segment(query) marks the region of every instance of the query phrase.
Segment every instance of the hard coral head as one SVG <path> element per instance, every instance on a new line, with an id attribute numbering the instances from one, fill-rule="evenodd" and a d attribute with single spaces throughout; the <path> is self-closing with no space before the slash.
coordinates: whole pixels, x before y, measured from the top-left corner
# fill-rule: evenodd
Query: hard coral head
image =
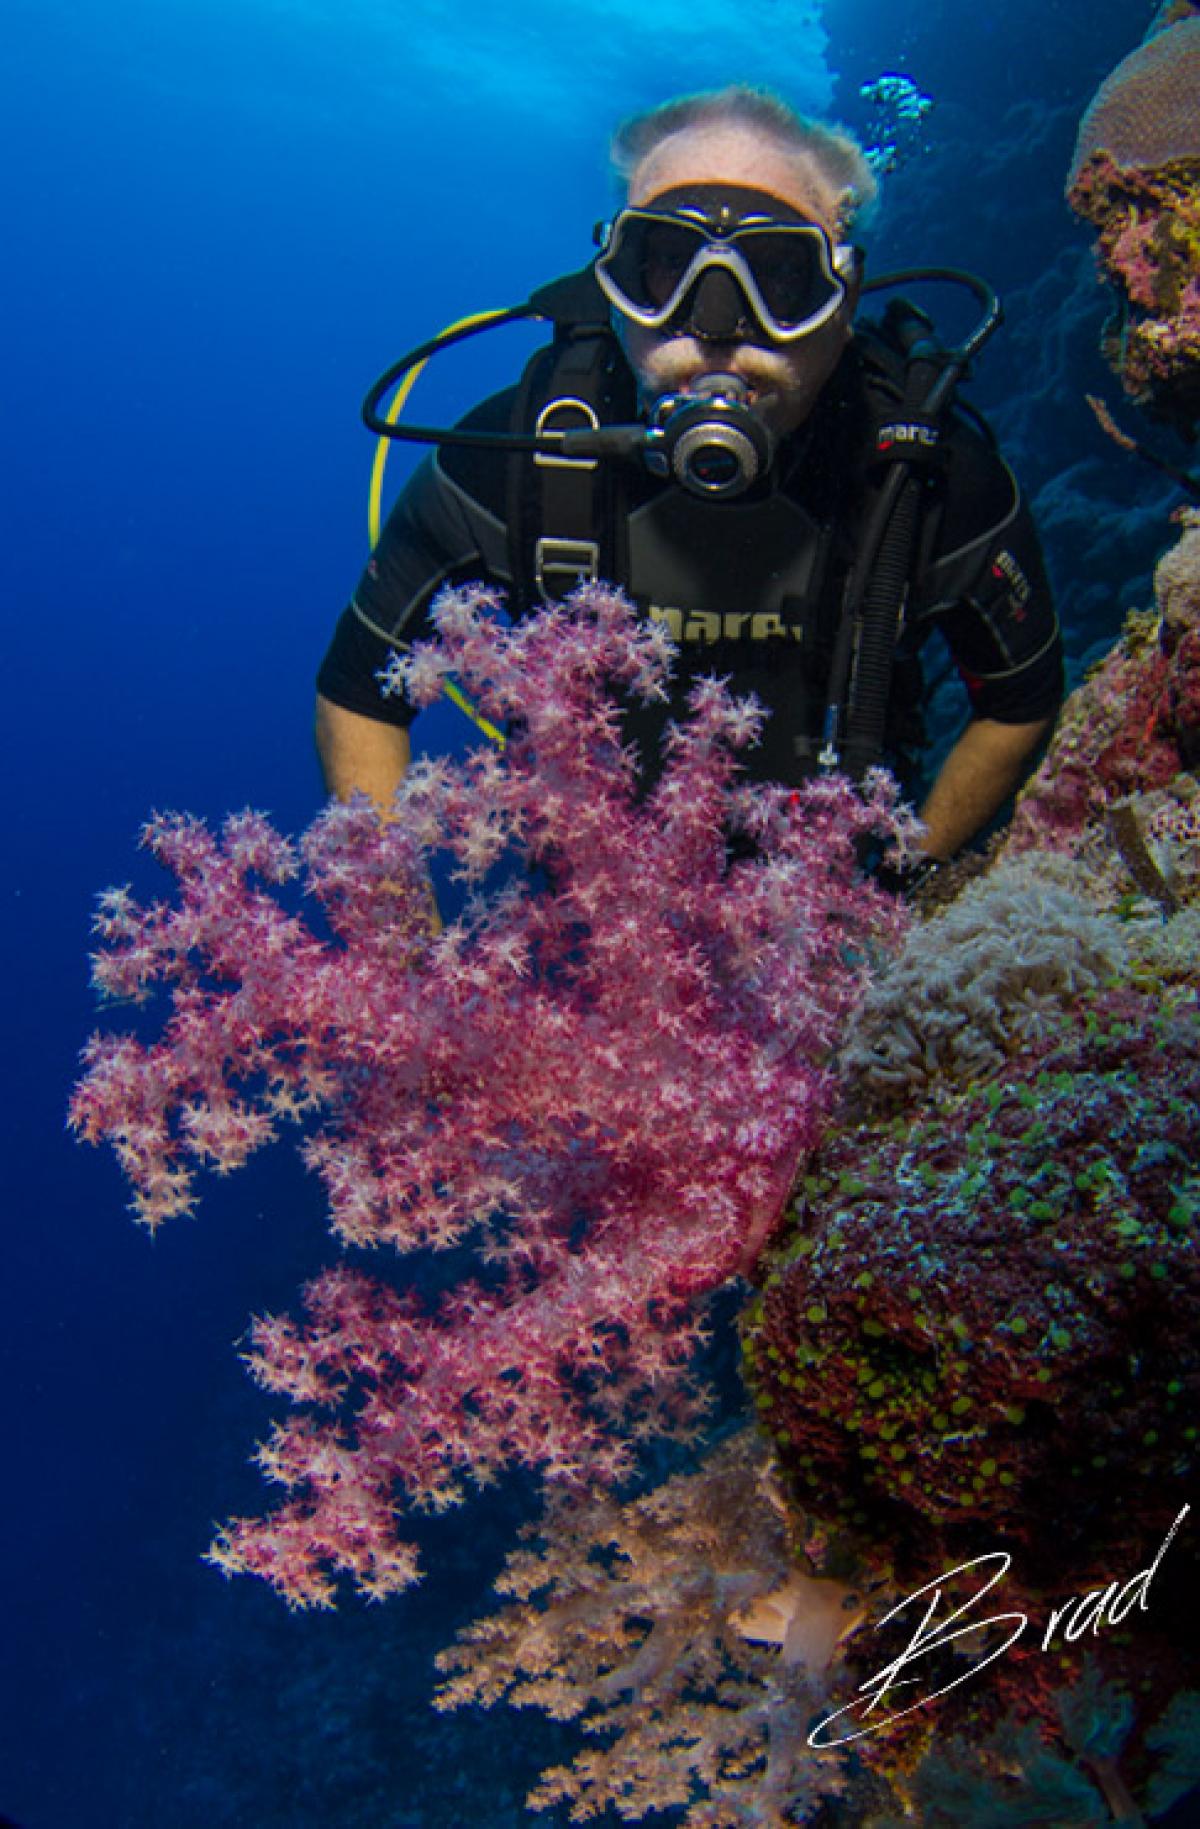
<path id="1" fill-rule="evenodd" d="M 1130 397 L 1190 440 L 1200 419 L 1200 108 L 1200 16 L 1192 15 L 1158 31 L 1120 64 L 1099 89 L 1081 125 L 1067 194 L 1072 208 L 1096 228 L 1101 272 L 1113 289 L 1115 310 L 1103 337 L 1104 352 Z"/>
<path id="2" fill-rule="evenodd" d="M 1085 162 L 1095 153 L 1104 152 L 1121 168 L 1157 168 L 1178 159 L 1200 158 L 1200 17 L 1192 17 L 1157 33 L 1122 61 L 1099 88 L 1082 121 L 1068 181 L 1073 187 Z"/>

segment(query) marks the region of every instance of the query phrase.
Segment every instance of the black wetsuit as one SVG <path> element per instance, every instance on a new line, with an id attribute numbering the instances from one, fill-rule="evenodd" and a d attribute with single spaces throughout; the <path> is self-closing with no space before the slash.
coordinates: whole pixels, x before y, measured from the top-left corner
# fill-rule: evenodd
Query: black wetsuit
<path id="1" fill-rule="evenodd" d="M 644 613 L 664 622 L 681 645 L 675 693 L 663 714 L 633 720 L 651 773 L 661 718 L 679 712 L 689 684 L 700 673 L 717 673 L 759 696 L 771 712 L 761 746 L 747 761 L 757 776 L 793 783 L 811 771 L 819 742 L 830 660 L 855 541 L 871 498 L 876 426 L 897 408 L 885 365 L 862 338 L 850 349 L 807 424 L 782 445 L 768 482 L 734 501 L 703 501 L 631 464 L 621 466 L 624 586 Z M 924 687 L 919 651 L 934 628 L 944 635 L 977 716 L 1021 724 L 1052 714 L 1062 695 L 1061 640 L 1037 537 L 1017 484 L 988 437 L 964 416 L 953 416 L 944 463 L 931 476 L 918 560 L 897 649 L 887 736 L 888 761 L 910 755 L 922 740 L 920 710 Z M 488 449 L 442 448 L 417 469 L 394 508 L 319 671 L 319 690 L 337 706 L 399 725 L 411 723 L 412 707 L 381 694 L 376 675 L 393 649 L 430 635 L 429 605 L 442 585 L 481 579 L 509 590 L 518 615 L 531 599 L 527 582 L 514 585 L 508 526 L 513 482 L 509 458 Z M 515 389 L 477 407 L 463 424 L 483 430 L 510 430 Z"/>

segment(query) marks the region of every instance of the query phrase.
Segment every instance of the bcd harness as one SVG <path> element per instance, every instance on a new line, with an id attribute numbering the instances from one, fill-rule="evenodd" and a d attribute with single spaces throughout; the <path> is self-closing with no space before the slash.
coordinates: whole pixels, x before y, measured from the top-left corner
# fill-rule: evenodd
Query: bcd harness
<path id="1" fill-rule="evenodd" d="M 919 557 L 931 483 L 944 461 L 947 423 L 957 384 L 984 336 L 978 333 L 968 349 L 947 350 L 934 340 L 932 321 L 908 300 L 893 298 L 879 322 L 858 326 L 857 337 L 880 399 L 854 552 L 844 586 L 828 678 L 818 763 L 823 770 L 840 768 L 857 778 L 883 756 L 895 651 Z M 514 608 L 519 614 L 597 578 L 629 586 L 629 469 L 600 459 L 536 450 L 508 456 L 507 519 Z M 531 302 L 554 323 L 554 341 L 530 358 L 516 392 L 512 430 L 548 432 L 599 428 L 634 416 L 635 383 L 610 326 L 604 299 L 585 272 L 544 288 Z M 916 270 L 889 277 L 889 284 L 924 278 L 926 272 Z M 1000 320 L 993 300 L 983 335 Z"/>
<path id="2" fill-rule="evenodd" d="M 636 419 L 635 385 L 608 320 L 608 307 L 590 267 L 541 287 L 525 304 L 468 318 L 403 356 L 374 383 L 363 405 L 363 421 L 381 440 L 372 481 L 371 520 L 376 522 L 383 463 L 390 440 L 481 446 L 505 452 L 510 567 L 517 614 L 597 577 L 624 585 L 629 577 L 626 463 L 653 437 Z M 902 297 L 891 301 L 880 323 L 858 331 L 885 383 L 882 393 L 895 406 L 877 422 L 861 521 L 841 601 L 828 681 L 818 764 L 859 776 L 882 757 L 895 651 L 920 550 L 929 481 L 942 461 L 951 404 L 972 359 L 1002 319 L 1000 303 L 987 283 L 958 268 L 911 268 L 865 282 L 863 292 L 928 281 L 947 281 L 968 289 L 984 312 L 965 342 L 948 350 L 935 342 L 929 317 Z M 396 423 L 412 382 L 432 354 L 498 324 L 531 317 L 553 324 L 554 342 L 531 359 L 519 385 L 510 431 L 499 434 Z M 395 398 L 385 417 L 382 401 L 395 388 Z"/>
<path id="3" fill-rule="evenodd" d="M 518 614 L 544 600 L 561 598 L 580 583 L 603 578 L 617 585 L 628 582 L 626 467 L 591 456 L 570 456 L 536 450 L 529 456 L 516 452 L 508 458 L 507 495 L 510 571 Z M 514 432 L 532 426 L 537 434 L 598 428 L 636 417 L 636 388 L 607 320 L 607 304 L 588 273 L 551 284 L 533 298 L 554 317 L 554 341 L 529 359 L 516 392 L 511 422 Z"/>

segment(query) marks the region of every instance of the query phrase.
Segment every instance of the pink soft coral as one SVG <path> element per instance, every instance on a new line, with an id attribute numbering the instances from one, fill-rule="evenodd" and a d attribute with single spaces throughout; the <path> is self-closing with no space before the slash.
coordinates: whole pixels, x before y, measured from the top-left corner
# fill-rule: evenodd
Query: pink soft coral
<path id="1" fill-rule="evenodd" d="M 1068 703 L 1048 755 L 1019 798 L 1005 848 L 1010 852 L 1047 848 L 1083 854 L 1115 807 L 1130 796 L 1179 791 L 1189 800 L 1200 749 L 1200 512 L 1186 508 L 1179 516 L 1182 536 L 1160 561 L 1155 574 L 1156 606 L 1130 616 L 1122 641 L 1098 665 Z"/>
<path id="2" fill-rule="evenodd" d="M 341 1265 L 305 1291 L 305 1319 L 257 1319 L 248 1362 L 261 1384 L 309 1408 L 277 1426 L 258 1459 L 291 1496 L 269 1520 L 234 1520 L 211 1552 L 222 1567 L 262 1573 L 294 1604 L 329 1604 L 338 1571 L 378 1598 L 415 1579 L 413 1551 L 395 1537 L 396 1498 L 436 1509 L 515 1462 L 576 1484 L 622 1475 L 639 1433 L 680 1424 L 696 1407 L 686 1371 L 702 1329 L 695 1302 L 751 1263 L 780 1212 L 799 1161 L 818 1136 L 831 1094 L 829 1051 L 863 986 L 872 945 L 896 932 L 897 912 L 858 872 L 856 841 L 897 824 L 882 780 L 862 798 L 841 781 L 795 793 L 738 784 L 736 750 L 754 739 L 761 714 L 713 680 L 697 687 L 688 724 L 671 735 L 662 779 L 642 801 L 609 685 L 646 698 L 662 694 L 670 648 L 617 594 L 597 587 L 508 631 L 483 591 L 446 595 L 439 611 L 440 642 L 395 665 L 415 696 L 430 697 L 451 668 L 495 721 L 514 724 L 505 751 L 413 768 L 386 823 L 364 802 L 327 809 L 294 850 L 256 814 L 231 818 L 220 841 L 190 819 L 156 819 L 144 841 L 178 879 L 179 904 L 139 908 L 124 890 L 102 898 L 97 983 L 111 995 L 140 999 L 164 984 L 173 1005 L 160 1042 L 94 1037 L 71 1113 L 80 1134 L 113 1142 L 147 1225 L 191 1207 L 196 1165 L 233 1170 L 287 1118 L 325 1114 L 304 1154 L 328 1187 L 334 1229 L 346 1246 L 469 1247 L 474 1266 L 436 1305 Z M 425 858 L 442 844 L 473 883 L 504 856 L 528 867 L 437 935 L 431 923 Z M 327 940 L 282 906 L 275 888 L 300 871 L 333 936 Z M 729 861 L 730 833 L 746 854 Z"/>

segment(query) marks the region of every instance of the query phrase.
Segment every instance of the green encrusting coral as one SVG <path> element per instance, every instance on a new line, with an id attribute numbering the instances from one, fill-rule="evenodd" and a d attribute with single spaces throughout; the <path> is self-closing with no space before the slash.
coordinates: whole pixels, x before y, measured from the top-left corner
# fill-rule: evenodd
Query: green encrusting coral
<path id="1" fill-rule="evenodd" d="M 1196 1113 L 1200 1108 L 1200 1013 L 1192 987 L 1177 987 L 1164 1003 L 1154 990 L 1121 987 L 1095 992 L 1043 1039 L 972 1087 L 929 1098 L 917 1110 L 844 1126 L 824 1149 L 795 1210 L 795 1225 L 745 1318 L 745 1362 L 755 1398 L 801 1504 L 827 1509 L 913 1566 L 939 1566 L 986 1522 L 1041 1555 L 1083 1579 L 1171 1522 L 1195 1463 L 1200 1370 Z M 1111 1503 L 1114 1489 L 1139 1491 L 1137 1511 Z"/>

